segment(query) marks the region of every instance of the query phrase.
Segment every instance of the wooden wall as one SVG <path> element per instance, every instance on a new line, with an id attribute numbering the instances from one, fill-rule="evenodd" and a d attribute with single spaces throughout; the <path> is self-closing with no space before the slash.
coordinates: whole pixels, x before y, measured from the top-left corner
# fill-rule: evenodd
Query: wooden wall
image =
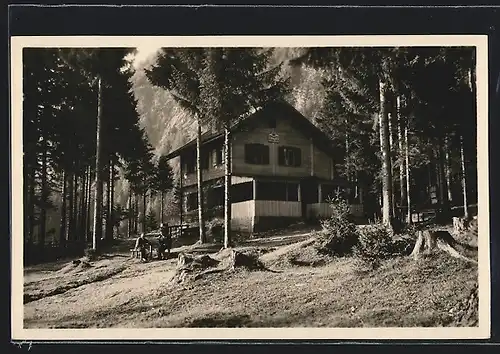
<path id="1" fill-rule="evenodd" d="M 301 202 L 293 201 L 275 201 L 259 200 L 255 200 L 255 216 L 273 216 L 292 217 L 296 217 L 300 218 L 302 216 L 301 207 Z"/>
<path id="2" fill-rule="evenodd" d="M 269 127 L 267 120 L 263 119 L 259 121 L 255 121 L 246 131 L 242 131 L 234 134 L 232 142 L 232 173 L 237 174 L 250 175 L 304 177 L 310 176 L 313 174 L 326 179 L 331 179 L 332 160 L 326 153 L 313 146 L 311 139 L 307 137 L 286 121 L 286 117 L 278 117 L 275 130 Z M 268 165 L 261 165 L 247 164 L 245 161 L 245 145 L 250 143 L 261 143 L 269 146 L 270 150 L 270 160 Z M 297 167 L 280 166 L 278 163 L 278 146 L 287 146 L 301 148 L 301 166 Z M 268 143 L 268 137 L 273 131 L 279 135 L 279 143 Z"/>
<path id="3" fill-rule="evenodd" d="M 243 201 L 245 202 L 232 203 L 231 208 L 232 217 L 231 220 L 231 229 L 252 232 L 253 228 L 253 224 L 255 215 L 255 200 Z"/>

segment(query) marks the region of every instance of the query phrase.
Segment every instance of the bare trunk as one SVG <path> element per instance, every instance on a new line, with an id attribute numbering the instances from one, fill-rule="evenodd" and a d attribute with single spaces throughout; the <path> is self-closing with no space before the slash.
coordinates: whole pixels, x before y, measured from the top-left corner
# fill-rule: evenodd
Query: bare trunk
<path id="1" fill-rule="evenodd" d="M 74 189 L 73 187 L 74 193 L 73 209 L 72 211 L 73 215 L 72 219 L 73 223 L 72 230 L 73 228 L 74 238 L 75 240 L 79 240 L 79 235 L 80 233 L 78 229 L 78 179 L 78 175 L 76 172 L 74 175 Z"/>
<path id="2" fill-rule="evenodd" d="M 230 129 L 226 126 L 224 130 L 224 148 L 225 170 L 225 177 L 224 182 L 225 186 L 224 191 L 224 248 L 227 248 L 231 246 L 231 200 L 230 196 L 231 180 L 231 157 L 230 140 Z"/>
<path id="3" fill-rule="evenodd" d="M 87 177 L 86 168 L 85 168 L 81 176 L 82 182 L 81 195 L 82 195 L 80 207 L 80 214 L 79 218 L 80 220 L 79 227 L 81 234 L 81 239 L 82 241 L 86 241 L 86 234 L 85 229 L 86 219 L 87 211 L 86 213 L 87 199 L 87 192 L 86 194 L 87 186 Z"/>
<path id="4" fill-rule="evenodd" d="M 90 228 L 91 220 L 91 204 L 92 184 L 92 170 L 90 166 L 88 168 L 88 180 L 87 201 L 87 208 L 86 213 L 87 211 L 86 224 L 86 238 L 87 242 L 91 241 L 90 234 L 91 226 Z"/>
<path id="5" fill-rule="evenodd" d="M 468 202 L 467 195 L 467 189 L 466 168 L 464 149 L 463 136 L 462 134 L 460 137 L 460 141 L 461 163 L 461 173 L 462 185 L 463 199 L 464 215 L 465 220 L 469 220 Z"/>
<path id="6" fill-rule="evenodd" d="M 68 197 L 68 202 L 69 200 L 68 207 L 67 229 L 67 240 L 71 241 L 74 240 L 74 224 L 73 220 L 74 216 L 73 212 L 74 206 L 74 179 L 71 173 L 68 177 L 69 177 L 69 181 L 68 190 L 69 188 Z"/>
<path id="7" fill-rule="evenodd" d="M 34 203 L 35 195 L 35 170 L 33 167 L 32 174 L 30 177 L 29 194 L 29 205 L 28 228 L 28 237 L 30 244 L 33 242 L 35 225 L 35 201 Z"/>
<path id="8" fill-rule="evenodd" d="M 66 211 L 67 203 L 67 182 L 66 173 L 63 169 L 62 177 L 62 181 L 61 202 L 61 210 L 60 228 L 59 241 L 60 245 L 64 245 L 66 240 L 66 217 L 67 209 Z"/>
<path id="9" fill-rule="evenodd" d="M 406 160 L 405 162 L 406 153 L 403 146 L 403 142 L 402 123 L 403 125 L 401 114 L 401 97 L 397 96 L 396 102 L 397 116 L 397 120 L 398 124 L 397 124 L 399 156 L 400 163 L 399 166 L 400 192 L 400 202 L 402 208 L 406 202 L 406 198 L 405 171 Z"/>
<path id="10" fill-rule="evenodd" d="M 144 190 L 142 197 L 143 197 L 143 209 L 142 228 L 142 232 L 146 233 L 147 232 L 146 227 L 147 208 L 146 203 L 147 205 L 147 190 Z"/>
<path id="11" fill-rule="evenodd" d="M 443 139 L 439 139 L 438 146 L 438 168 L 440 187 L 440 193 L 441 205 L 446 217 L 449 213 L 449 202 L 448 195 L 447 190 L 448 192 L 448 186 L 447 181 L 445 175 L 445 162 L 443 144 Z"/>
<path id="12" fill-rule="evenodd" d="M 445 141 L 445 170 L 447 189 L 447 193 L 449 202 L 451 203 L 453 202 L 453 198 L 451 186 L 452 181 L 451 179 L 451 175 L 450 158 L 448 148 L 449 144 L 448 143 L 448 138 L 446 138 Z"/>
<path id="13" fill-rule="evenodd" d="M 113 239 L 113 230 L 115 223 L 114 216 L 115 218 L 114 211 L 114 190 L 115 174 L 115 170 L 113 161 L 111 161 L 111 168 L 110 189 L 110 222 L 111 228 L 110 239 Z"/>
<path id="14" fill-rule="evenodd" d="M 111 181 L 110 183 L 111 175 L 110 171 L 111 167 L 111 162 L 112 161 L 108 160 L 108 165 L 106 169 L 106 201 L 105 206 L 106 204 L 106 209 L 105 216 L 106 214 L 105 223 L 105 229 L 104 236 L 106 240 L 106 241 L 110 239 L 110 232 L 112 232 L 111 227 L 110 219 L 111 215 L 110 216 L 111 204 Z"/>
<path id="15" fill-rule="evenodd" d="M 406 182 L 406 188 L 407 208 L 407 223 L 410 224 L 412 223 L 411 212 L 410 188 L 410 174 L 409 153 L 408 128 L 408 124 L 406 124 L 405 127 L 404 137 L 405 143 L 404 142 L 405 148 L 405 170 L 406 174 L 405 178 Z"/>
<path id="16" fill-rule="evenodd" d="M 41 182 L 41 206 L 42 204 L 40 215 L 40 244 L 42 248 L 45 243 L 46 229 L 46 219 L 48 199 L 47 171 L 47 146 L 45 141 L 43 141 L 42 161 Z"/>
<path id="17" fill-rule="evenodd" d="M 380 111 L 379 122 L 382 158 L 382 191 L 383 195 L 382 206 L 382 218 L 385 225 L 392 228 L 392 207 L 391 209 L 392 201 L 392 174 L 389 144 L 389 128 L 386 107 L 386 84 L 381 80 L 379 84 L 380 86 Z"/>
<path id="18" fill-rule="evenodd" d="M 127 222 L 127 236 L 129 239 L 132 235 L 132 193 L 130 185 L 129 187 L 129 192 L 127 206 L 128 217 Z"/>
<path id="19" fill-rule="evenodd" d="M 102 85 L 101 78 L 98 78 L 98 90 L 97 125 L 96 149 L 95 184 L 94 216 L 93 235 L 93 249 L 98 250 L 100 241 L 102 234 L 102 221 L 101 217 L 102 199 L 102 181 L 101 177 L 102 151 L 102 118 Z"/>
<path id="20" fill-rule="evenodd" d="M 134 193 L 134 200 L 135 208 L 134 213 L 135 211 L 134 218 L 134 232 L 137 236 L 138 232 L 139 220 L 139 195 L 138 193 Z"/>
<path id="21" fill-rule="evenodd" d="M 392 177 L 392 169 L 394 165 L 393 156 L 394 147 L 393 134 L 393 114 L 389 111 L 387 115 L 388 126 L 389 148 L 389 156 L 391 172 L 391 177 Z M 395 211 L 396 204 L 394 195 L 395 189 L 395 183 L 394 179 L 395 178 L 391 178 L 391 191 L 390 205 L 392 212 L 392 216 L 396 215 L 396 209 Z"/>
<path id="22" fill-rule="evenodd" d="M 198 208 L 199 230 L 199 234 L 200 238 L 199 239 L 200 243 L 206 243 L 206 237 L 204 221 L 204 205 L 203 201 L 204 199 L 203 194 L 202 181 L 201 150 L 201 125 L 200 118 L 198 118 L 196 149 L 197 149 L 196 157 L 197 177 L 198 199 Z"/>
<path id="23" fill-rule="evenodd" d="M 163 223 L 164 221 L 164 194 L 163 190 L 160 194 L 160 223 Z"/>

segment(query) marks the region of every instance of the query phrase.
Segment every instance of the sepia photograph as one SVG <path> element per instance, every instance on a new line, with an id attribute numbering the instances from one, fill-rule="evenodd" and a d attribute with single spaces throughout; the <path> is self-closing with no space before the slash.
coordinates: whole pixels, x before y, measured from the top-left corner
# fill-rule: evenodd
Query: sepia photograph
<path id="1" fill-rule="evenodd" d="M 135 338 L 371 338 L 487 338 L 490 330 L 490 262 L 489 257 L 487 59 L 486 36 L 339 36 L 229 37 L 12 37 L 12 291 L 13 333 L 40 338 L 119 338 L 120 329 Z"/>

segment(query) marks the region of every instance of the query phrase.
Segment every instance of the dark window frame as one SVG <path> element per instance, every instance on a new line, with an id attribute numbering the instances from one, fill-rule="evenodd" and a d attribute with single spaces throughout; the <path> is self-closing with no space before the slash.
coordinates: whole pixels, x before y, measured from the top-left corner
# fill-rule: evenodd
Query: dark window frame
<path id="1" fill-rule="evenodd" d="M 255 165 L 269 165 L 270 161 L 270 150 L 269 145 L 257 143 L 249 143 L 244 146 L 245 163 Z"/>
<path id="2" fill-rule="evenodd" d="M 220 166 L 224 164 L 224 148 L 222 147 L 218 147 L 212 150 L 212 155 L 213 159 L 212 163 L 214 167 Z"/>
<path id="3" fill-rule="evenodd" d="M 279 146 L 278 151 L 278 163 L 280 166 L 291 167 L 300 167 L 302 164 L 302 152 L 301 148 L 289 146 Z"/>

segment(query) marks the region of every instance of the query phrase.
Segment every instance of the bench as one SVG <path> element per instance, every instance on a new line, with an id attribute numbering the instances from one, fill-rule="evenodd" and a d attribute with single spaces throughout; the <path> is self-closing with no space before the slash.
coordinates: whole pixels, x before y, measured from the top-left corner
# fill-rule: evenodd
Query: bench
<path id="1" fill-rule="evenodd" d="M 131 249 L 130 250 L 131 254 L 131 258 L 140 258 L 140 250 L 133 248 Z M 149 256 L 152 256 L 153 247 L 151 244 L 149 247 Z"/>

